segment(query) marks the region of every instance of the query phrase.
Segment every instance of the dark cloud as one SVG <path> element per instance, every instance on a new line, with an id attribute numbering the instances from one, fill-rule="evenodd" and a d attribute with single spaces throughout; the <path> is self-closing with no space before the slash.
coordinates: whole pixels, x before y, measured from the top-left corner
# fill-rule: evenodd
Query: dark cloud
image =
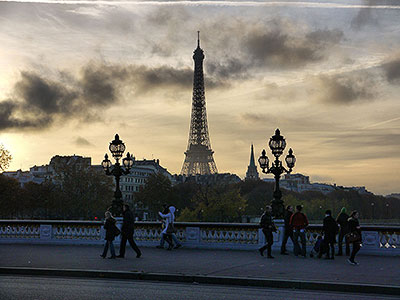
<path id="1" fill-rule="evenodd" d="M 78 146 L 87 147 L 93 147 L 94 145 L 88 141 L 88 140 L 84 138 L 79 136 L 80 137 L 78 137 L 74 140 L 74 144 Z"/>
<path id="2" fill-rule="evenodd" d="M 350 104 L 360 100 L 371 100 L 375 98 L 377 94 L 376 89 L 376 84 L 372 75 L 364 71 L 362 72 L 355 72 L 336 75 L 331 76 L 327 75 L 321 75 L 315 78 L 314 82 L 313 91 L 317 96 L 318 100 L 325 103 L 340 104 Z"/>
<path id="3" fill-rule="evenodd" d="M 391 83 L 399 84 L 400 82 L 400 55 L 397 56 L 397 57 L 390 60 L 382 65 L 382 67 L 385 73 L 386 79 Z"/>
<path id="4" fill-rule="evenodd" d="M 155 67 L 149 67 L 141 65 L 130 65 L 126 66 L 116 65 L 97 64 L 92 62 L 82 68 L 81 73 L 77 77 L 65 72 L 60 72 L 58 77 L 50 79 L 33 72 L 21 72 L 21 79 L 14 85 L 12 99 L 3 100 L 0 104 L 0 130 L 13 129 L 41 129 L 51 126 L 54 122 L 62 120 L 66 121 L 73 120 L 91 122 L 99 119 L 99 115 L 107 108 L 119 103 L 125 93 L 130 93 L 137 97 L 146 94 L 157 92 L 186 91 L 190 94 L 193 77 L 193 70 L 189 68 L 176 68 L 166 65 Z M 205 77 L 207 88 L 217 88 L 226 86 L 225 81 Z"/>
<path id="5" fill-rule="evenodd" d="M 311 63 L 319 62 L 328 57 L 334 46 L 341 42 L 344 37 L 343 31 L 336 29 L 329 29 L 309 30 L 297 29 L 298 25 L 287 21 L 275 20 L 267 22 L 246 22 L 234 20 L 229 24 L 224 32 L 225 36 L 218 36 L 218 42 L 211 41 L 212 48 L 208 51 L 213 51 L 213 58 L 206 60 L 206 69 L 208 74 L 217 78 L 224 79 L 240 79 L 254 77 L 257 72 L 265 68 L 280 70 L 294 69 L 299 68 Z M 232 35 L 236 36 L 233 43 Z"/>
<path id="6" fill-rule="evenodd" d="M 307 33 L 303 36 L 299 36 L 291 33 L 280 26 L 280 28 L 270 30 L 266 28 L 262 30 L 258 29 L 251 32 L 247 36 L 243 45 L 252 59 L 255 65 L 259 66 L 260 64 L 276 68 L 297 68 L 307 64 L 319 61 L 324 58 L 329 47 L 339 42 L 343 36 L 343 32 L 336 30 L 320 30 Z"/>

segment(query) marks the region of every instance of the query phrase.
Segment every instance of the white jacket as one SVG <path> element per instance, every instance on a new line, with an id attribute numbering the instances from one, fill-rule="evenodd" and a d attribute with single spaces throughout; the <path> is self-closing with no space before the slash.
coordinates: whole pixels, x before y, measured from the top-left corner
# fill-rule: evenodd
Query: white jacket
<path id="1" fill-rule="evenodd" d="M 167 214 L 162 214 L 160 211 L 159 214 L 160 216 L 165 219 L 165 226 L 162 232 L 164 234 L 166 233 L 168 226 L 171 223 L 173 223 L 175 218 L 174 213 L 176 209 L 174 206 L 170 206 L 169 209 L 169 213 Z"/>

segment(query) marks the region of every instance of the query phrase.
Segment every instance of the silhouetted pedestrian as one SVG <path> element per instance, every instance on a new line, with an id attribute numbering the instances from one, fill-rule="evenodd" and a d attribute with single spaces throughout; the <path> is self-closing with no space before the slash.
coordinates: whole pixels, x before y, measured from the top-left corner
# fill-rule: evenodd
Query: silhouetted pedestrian
<path id="1" fill-rule="evenodd" d="M 125 254 L 125 250 L 127 241 L 128 241 L 132 248 L 136 253 L 136 257 L 139 258 L 141 257 L 141 252 L 137 245 L 136 244 L 133 238 L 134 232 L 134 216 L 130 209 L 128 204 L 124 204 L 123 207 L 123 222 L 121 230 L 121 234 L 120 251 L 118 256 L 116 257 L 120 258 L 124 258 Z"/>
<path id="2" fill-rule="evenodd" d="M 346 241 L 345 236 L 349 231 L 349 226 L 348 222 L 349 216 L 346 212 L 346 208 L 344 207 L 343 207 L 336 220 L 336 221 L 339 225 L 338 246 L 338 251 L 337 255 L 339 256 L 343 255 L 343 238 L 345 241 L 345 252 L 348 257 L 350 254 L 350 246 L 348 242 Z"/>
<path id="3" fill-rule="evenodd" d="M 290 204 L 286 209 L 284 219 L 284 231 L 282 243 L 281 248 L 281 254 L 283 255 L 287 255 L 286 246 L 289 236 L 294 245 L 293 238 L 293 229 L 291 225 L 290 224 L 290 219 L 293 214 L 293 208 Z"/>
<path id="4" fill-rule="evenodd" d="M 260 226 L 261 228 L 265 237 L 266 243 L 264 246 L 259 249 L 261 256 L 264 256 L 264 252 L 267 248 L 267 257 L 270 258 L 274 258 L 272 255 L 273 233 L 277 230 L 272 219 L 272 214 L 271 216 L 272 208 L 270 205 L 266 206 L 266 210 L 262 216 L 261 215 Z"/>
<path id="5" fill-rule="evenodd" d="M 107 258 L 114 259 L 116 258 L 115 253 L 113 242 L 116 236 L 117 236 L 121 233 L 120 232 L 116 225 L 116 221 L 113 217 L 111 213 L 107 210 L 105 213 L 105 221 L 104 228 L 106 232 L 105 238 L 106 244 L 105 242 L 104 249 L 102 255 L 99 255 L 103 258 L 105 258 L 107 254 L 108 250 L 108 248 L 110 248 L 111 256 Z"/>
<path id="6" fill-rule="evenodd" d="M 324 241 L 326 249 L 326 258 L 329 259 L 334 259 L 334 254 L 335 250 L 334 247 L 336 240 L 336 235 L 338 231 L 338 226 L 335 220 L 332 216 L 332 214 L 331 210 L 326 210 L 325 215 L 325 217 L 323 221 L 323 225 Z"/>
<path id="7" fill-rule="evenodd" d="M 294 251 L 294 255 L 297 256 L 301 253 L 302 257 L 306 257 L 306 236 L 305 229 L 308 225 L 309 223 L 307 218 L 305 214 L 301 212 L 303 207 L 301 206 L 303 205 L 297 205 L 296 208 L 296 212 L 291 216 L 290 220 L 290 224 L 293 228 L 293 233 Z M 300 238 L 301 242 L 301 249 L 300 247 L 298 239 Z"/>
<path id="8" fill-rule="evenodd" d="M 359 214 L 357 211 L 353 211 L 350 216 L 348 220 L 349 228 L 349 232 L 346 236 L 346 240 L 347 239 L 349 243 L 352 243 L 352 250 L 350 258 L 348 260 L 349 263 L 353 265 L 358 265 L 359 263 L 355 261 L 355 257 L 357 253 L 360 249 L 361 248 L 362 238 L 361 229 L 358 218 L 359 218 Z"/>

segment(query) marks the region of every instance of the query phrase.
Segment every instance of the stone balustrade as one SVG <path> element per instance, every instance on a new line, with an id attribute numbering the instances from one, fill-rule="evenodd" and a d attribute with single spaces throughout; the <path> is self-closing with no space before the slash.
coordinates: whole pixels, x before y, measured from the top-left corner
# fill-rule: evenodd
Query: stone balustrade
<path id="1" fill-rule="evenodd" d="M 99 244 L 103 244 L 105 233 L 101 221 L 61 221 L 39 220 L 0 220 L 0 243 L 26 243 L 59 244 Z M 176 222 L 175 226 L 177 230 L 177 236 L 187 248 L 229 249 L 244 250 L 256 250 L 264 244 L 264 235 L 257 224 L 235 223 L 204 223 Z M 363 241 L 362 253 L 381 255 L 400 255 L 400 226 L 380 226 L 362 225 Z M 153 246 L 158 245 L 161 237 L 161 224 L 157 222 L 137 222 L 135 226 L 135 239 L 139 246 Z M 307 246 L 311 247 L 321 233 L 322 225 L 312 224 L 307 229 Z M 274 243 L 273 248 L 276 250 L 280 249 L 283 231 L 283 224 L 282 220 L 275 220 L 279 232 L 274 233 Z M 288 250 L 292 247 L 289 239 Z M 119 236 L 116 240 L 116 246 L 119 241 Z M 118 220 L 119 226 L 122 220 Z"/>

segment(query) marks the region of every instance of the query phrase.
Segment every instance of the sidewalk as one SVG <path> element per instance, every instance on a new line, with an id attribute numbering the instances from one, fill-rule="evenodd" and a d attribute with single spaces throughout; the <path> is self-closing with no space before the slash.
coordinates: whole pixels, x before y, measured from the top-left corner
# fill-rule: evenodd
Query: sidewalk
<path id="1" fill-rule="evenodd" d="M 137 259 L 133 250 L 129 247 L 127 249 L 126 258 L 112 260 L 99 258 L 103 247 L 97 246 L 13 245 L 3 243 L 0 247 L 0 267 L 14 267 L 91 270 L 141 272 L 152 273 L 217 276 L 294 280 L 302 280 L 318 282 L 347 283 L 400 286 L 400 257 L 360 256 L 355 259 L 361 263 L 358 267 L 347 264 L 346 257 L 336 257 L 334 261 L 321 259 L 286 256 L 274 253 L 275 259 L 268 259 L 259 255 L 258 251 L 238 251 L 179 249 L 169 251 L 153 248 L 142 248 L 143 256 Z"/>

